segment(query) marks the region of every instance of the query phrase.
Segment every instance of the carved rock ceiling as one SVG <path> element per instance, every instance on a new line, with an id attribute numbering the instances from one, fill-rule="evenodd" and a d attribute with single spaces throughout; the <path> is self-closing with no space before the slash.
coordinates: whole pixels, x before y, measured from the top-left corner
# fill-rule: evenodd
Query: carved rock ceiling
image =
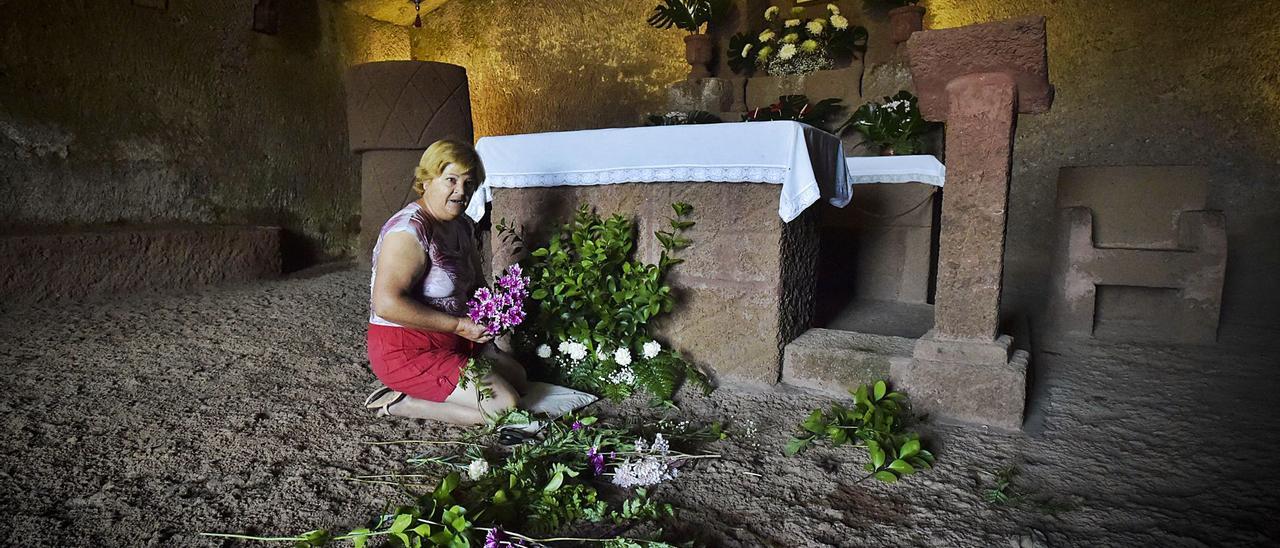
<path id="1" fill-rule="evenodd" d="M 415 11 L 411 0 L 341 0 L 344 5 L 350 9 L 371 18 L 399 25 L 411 25 L 414 20 Z M 421 4 L 421 13 L 424 15 L 446 3 L 449 0 L 423 0 Z"/>

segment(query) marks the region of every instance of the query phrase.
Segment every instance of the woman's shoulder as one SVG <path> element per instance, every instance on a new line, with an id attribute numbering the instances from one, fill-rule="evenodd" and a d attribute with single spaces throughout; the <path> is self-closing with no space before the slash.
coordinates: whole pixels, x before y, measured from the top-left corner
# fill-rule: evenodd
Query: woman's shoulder
<path id="1" fill-rule="evenodd" d="M 420 206 L 416 202 L 412 202 L 392 215 L 384 225 L 382 229 L 383 234 L 399 231 L 412 232 L 421 242 L 425 242 L 430 238 L 433 231 L 433 223 Z"/>

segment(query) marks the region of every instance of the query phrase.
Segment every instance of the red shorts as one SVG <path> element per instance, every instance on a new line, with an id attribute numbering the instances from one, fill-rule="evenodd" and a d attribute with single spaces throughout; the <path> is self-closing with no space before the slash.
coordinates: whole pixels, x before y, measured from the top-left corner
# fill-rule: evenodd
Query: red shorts
<path id="1" fill-rule="evenodd" d="M 456 388 L 461 372 L 477 345 L 455 334 L 422 330 L 410 328 L 368 324 L 367 349 L 373 372 L 387 387 L 415 398 L 438 402 L 444 401 Z"/>

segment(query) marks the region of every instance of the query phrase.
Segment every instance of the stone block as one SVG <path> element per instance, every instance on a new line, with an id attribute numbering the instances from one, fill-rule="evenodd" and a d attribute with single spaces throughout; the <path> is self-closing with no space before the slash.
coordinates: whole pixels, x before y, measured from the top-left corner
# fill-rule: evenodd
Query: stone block
<path id="1" fill-rule="evenodd" d="M 0 235 L 0 253 L 5 259 L 0 265 L 0 302 L 6 307 L 49 301 L 72 300 L 145 291 L 170 291 L 214 284 L 238 282 L 279 276 L 281 268 L 280 228 L 255 226 L 133 226 Z"/>
<path id="2" fill-rule="evenodd" d="M 459 66 L 436 62 L 414 61 L 384 61 L 354 65 L 345 74 L 349 139 L 352 151 L 397 149 L 424 150 L 436 140 L 450 137 L 469 143 L 474 142 L 468 84 L 465 69 Z"/>
<path id="3" fill-rule="evenodd" d="M 714 113 L 742 109 L 742 96 L 743 78 L 716 78 L 712 77 L 685 80 L 671 84 L 667 89 L 667 109 L 674 111 L 685 111 L 700 110 Z"/>
<path id="4" fill-rule="evenodd" d="M 950 339 L 940 335 L 936 330 L 932 330 L 917 340 L 912 356 L 917 360 L 987 365 L 1000 365 L 1009 362 L 1013 339 L 1008 335 L 1001 335 L 991 342 L 968 339 Z"/>
<path id="5" fill-rule="evenodd" d="M 934 419 L 986 426 L 1008 431 L 1017 431 L 1022 427 L 1027 389 L 1027 373 L 1029 356 L 1026 351 L 1016 350 L 1007 362 L 995 365 L 979 363 L 915 359 L 892 362 L 890 378 L 896 388 L 908 393 L 913 411 L 926 414 Z"/>
<path id="6" fill-rule="evenodd" d="M 804 75 L 771 76 L 758 75 L 746 81 L 745 103 L 747 108 L 765 107 L 778 101 L 779 96 L 804 94 L 813 102 L 829 98 L 840 98 L 847 110 L 831 126 L 838 125 L 858 106 L 864 102 L 860 91 L 863 69 L 861 60 L 855 60 L 852 65 L 846 68 L 820 71 Z"/>
<path id="7" fill-rule="evenodd" d="M 912 34 L 907 42 L 907 48 L 922 115 L 928 120 L 941 121 L 948 120 L 951 104 L 947 87 L 954 80 L 967 75 L 993 73 L 1007 74 L 1015 81 L 1017 89 L 1017 111 L 1023 113 L 1047 113 L 1053 98 L 1053 87 L 1049 84 L 1045 17 L 1035 16 L 947 29 L 923 31 Z"/>
<path id="8" fill-rule="evenodd" d="M 785 383 L 843 397 L 861 385 L 889 378 L 891 361 L 910 360 L 914 341 L 908 338 L 861 333 L 828 329 L 814 328 L 807 331 L 785 346 L 781 381 Z"/>

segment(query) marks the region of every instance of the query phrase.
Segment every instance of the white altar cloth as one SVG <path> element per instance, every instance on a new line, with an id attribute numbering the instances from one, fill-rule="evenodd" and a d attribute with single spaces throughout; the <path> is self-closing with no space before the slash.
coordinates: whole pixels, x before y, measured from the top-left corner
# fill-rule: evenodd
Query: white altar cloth
<path id="1" fill-rule="evenodd" d="M 492 200 L 491 188 L 514 188 L 591 185 L 637 182 L 750 182 L 782 185 L 778 211 L 785 223 L 791 221 L 822 196 L 838 207 L 846 206 L 851 197 L 842 144 L 835 136 L 807 125 L 789 121 L 775 121 L 603 129 L 489 137 L 480 138 L 476 146 L 485 166 L 487 179 L 475 193 L 467 209 L 468 215 L 477 220 L 483 216 L 486 203 Z"/>
<path id="2" fill-rule="evenodd" d="M 904 156 L 885 156 L 851 157 L 846 160 L 847 172 L 850 184 L 877 183 L 894 183 L 919 182 L 940 187 L 944 186 L 945 176 L 945 165 L 932 155 L 906 155 Z"/>
<path id="3" fill-rule="evenodd" d="M 822 197 L 838 208 L 846 206 L 852 197 L 852 184 L 871 183 L 922 182 L 942 187 L 946 168 L 932 156 L 845 157 L 842 144 L 834 135 L 794 121 L 773 121 L 603 129 L 485 137 L 475 145 L 485 165 L 486 181 L 476 190 L 465 212 L 478 222 L 484 215 L 487 203 L 492 200 L 491 188 L 519 188 L 655 182 L 749 182 L 781 185 L 778 213 L 785 223 L 791 221 Z"/>

